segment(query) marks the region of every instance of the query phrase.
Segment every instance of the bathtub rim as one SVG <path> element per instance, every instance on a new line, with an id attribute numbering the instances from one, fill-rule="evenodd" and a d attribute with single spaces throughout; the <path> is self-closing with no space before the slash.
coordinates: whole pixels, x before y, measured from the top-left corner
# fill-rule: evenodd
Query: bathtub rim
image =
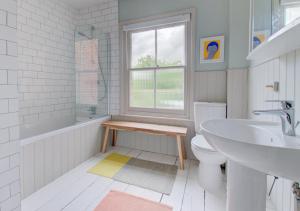
<path id="1" fill-rule="evenodd" d="M 109 115 L 101 117 L 94 119 L 79 123 L 69 126 L 56 130 L 55 130 L 38 135 L 34 136 L 28 138 L 20 139 L 20 143 L 21 147 L 31 144 L 36 142 L 45 140 L 48 138 L 65 133 L 73 130 L 76 129 L 93 124 L 98 123 L 100 123 L 111 119 L 111 116 Z M 100 129 L 100 124 L 99 127 Z"/>

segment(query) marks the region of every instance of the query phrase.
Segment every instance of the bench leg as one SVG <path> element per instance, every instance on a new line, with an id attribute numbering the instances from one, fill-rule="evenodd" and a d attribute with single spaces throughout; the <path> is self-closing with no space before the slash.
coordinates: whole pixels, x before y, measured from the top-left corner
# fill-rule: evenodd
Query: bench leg
<path id="1" fill-rule="evenodd" d="M 185 159 L 187 159 L 186 149 L 184 141 L 183 137 L 182 139 L 181 137 L 182 145 L 183 159 L 187 160 Z"/>
<path id="2" fill-rule="evenodd" d="M 109 133 L 109 131 L 110 129 L 108 125 L 105 129 L 104 137 L 102 143 L 102 151 L 101 149 L 102 153 L 105 153 L 107 146 L 108 139 Z"/>
<path id="3" fill-rule="evenodd" d="M 182 143 L 183 145 L 181 138 L 181 136 L 177 135 L 176 137 L 178 149 L 179 159 L 179 166 L 182 171 L 184 168 L 184 159 L 183 150 Z"/>
<path id="4" fill-rule="evenodd" d="M 112 146 L 116 146 L 117 138 L 117 130 L 113 130 L 112 139 Z"/>

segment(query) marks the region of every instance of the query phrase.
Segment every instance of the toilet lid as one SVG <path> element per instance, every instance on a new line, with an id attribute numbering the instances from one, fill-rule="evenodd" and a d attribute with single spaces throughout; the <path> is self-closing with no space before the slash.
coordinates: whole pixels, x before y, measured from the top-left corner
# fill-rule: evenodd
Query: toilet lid
<path id="1" fill-rule="evenodd" d="M 207 141 L 203 135 L 196 135 L 192 140 L 192 145 L 194 145 L 194 147 L 201 149 L 205 149 L 207 150 L 216 152 L 216 151 Z"/>

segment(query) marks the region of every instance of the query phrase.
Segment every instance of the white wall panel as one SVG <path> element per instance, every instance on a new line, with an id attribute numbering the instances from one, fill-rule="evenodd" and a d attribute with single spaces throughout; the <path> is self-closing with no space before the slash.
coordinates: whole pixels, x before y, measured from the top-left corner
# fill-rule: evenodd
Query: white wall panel
<path id="1" fill-rule="evenodd" d="M 248 114 L 247 110 L 248 108 L 248 70 L 246 69 L 236 69 L 234 70 L 228 70 L 227 73 L 227 117 L 230 118 L 247 118 Z"/>
<path id="2" fill-rule="evenodd" d="M 196 101 L 221 102 L 226 102 L 226 99 L 227 95 L 226 88 L 227 80 L 226 71 L 211 71 L 203 72 L 199 71 L 194 73 L 194 100 Z"/>
<path id="3" fill-rule="evenodd" d="M 253 66 L 249 72 L 249 100 L 248 104 L 249 110 L 249 116 L 256 119 L 275 121 L 280 121 L 278 117 L 270 117 L 262 115 L 260 116 L 254 116 L 252 113 L 253 110 L 262 109 L 275 109 L 280 108 L 280 103 L 267 103 L 266 100 L 291 100 L 295 101 L 296 115 L 296 121 L 300 121 L 300 87 L 299 83 L 300 79 L 300 50 L 297 51 L 289 53 L 278 58 L 271 60 L 259 65 Z M 283 178 L 279 178 L 276 183 L 272 192 L 271 199 L 278 211 L 296 211 L 295 207 L 296 205 L 291 189 L 292 182 Z M 280 82 L 279 92 L 275 92 L 265 87 L 267 85 L 271 85 L 276 81 Z M 271 186 L 273 177 L 268 177 L 268 186 Z"/>
<path id="4" fill-rule="evenodd" d="M 22 153 L 21 163 L 22 169 L 22 198 L 25 198 L 70 170 L 99 152 L 100 148 L 102 132 L 100 125 L 102 120 L 101 120 L 76 126 L 72 129 L 67 129 L 64 133 L 63 131 L 57 134 L 50 133 L 44 137 L 37 139 L 33 137 L 34 141 L 30 141 L 30 138 L 22 141 L 24 144 L 21 149 Z"/>

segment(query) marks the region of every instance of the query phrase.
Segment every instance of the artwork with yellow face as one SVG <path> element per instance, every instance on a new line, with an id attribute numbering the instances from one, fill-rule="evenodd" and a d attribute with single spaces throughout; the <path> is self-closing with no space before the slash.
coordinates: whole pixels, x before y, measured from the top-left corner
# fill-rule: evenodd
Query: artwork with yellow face
<path id="1" fill-rule="evenodd" d="M 200 59 L 201 63 L 207 63 L 224 62 L 224 36 L 217 36 L 215 37 L 210 37 L 201 39 L 201 52 L 200 54 L 201 58 Z"/>

